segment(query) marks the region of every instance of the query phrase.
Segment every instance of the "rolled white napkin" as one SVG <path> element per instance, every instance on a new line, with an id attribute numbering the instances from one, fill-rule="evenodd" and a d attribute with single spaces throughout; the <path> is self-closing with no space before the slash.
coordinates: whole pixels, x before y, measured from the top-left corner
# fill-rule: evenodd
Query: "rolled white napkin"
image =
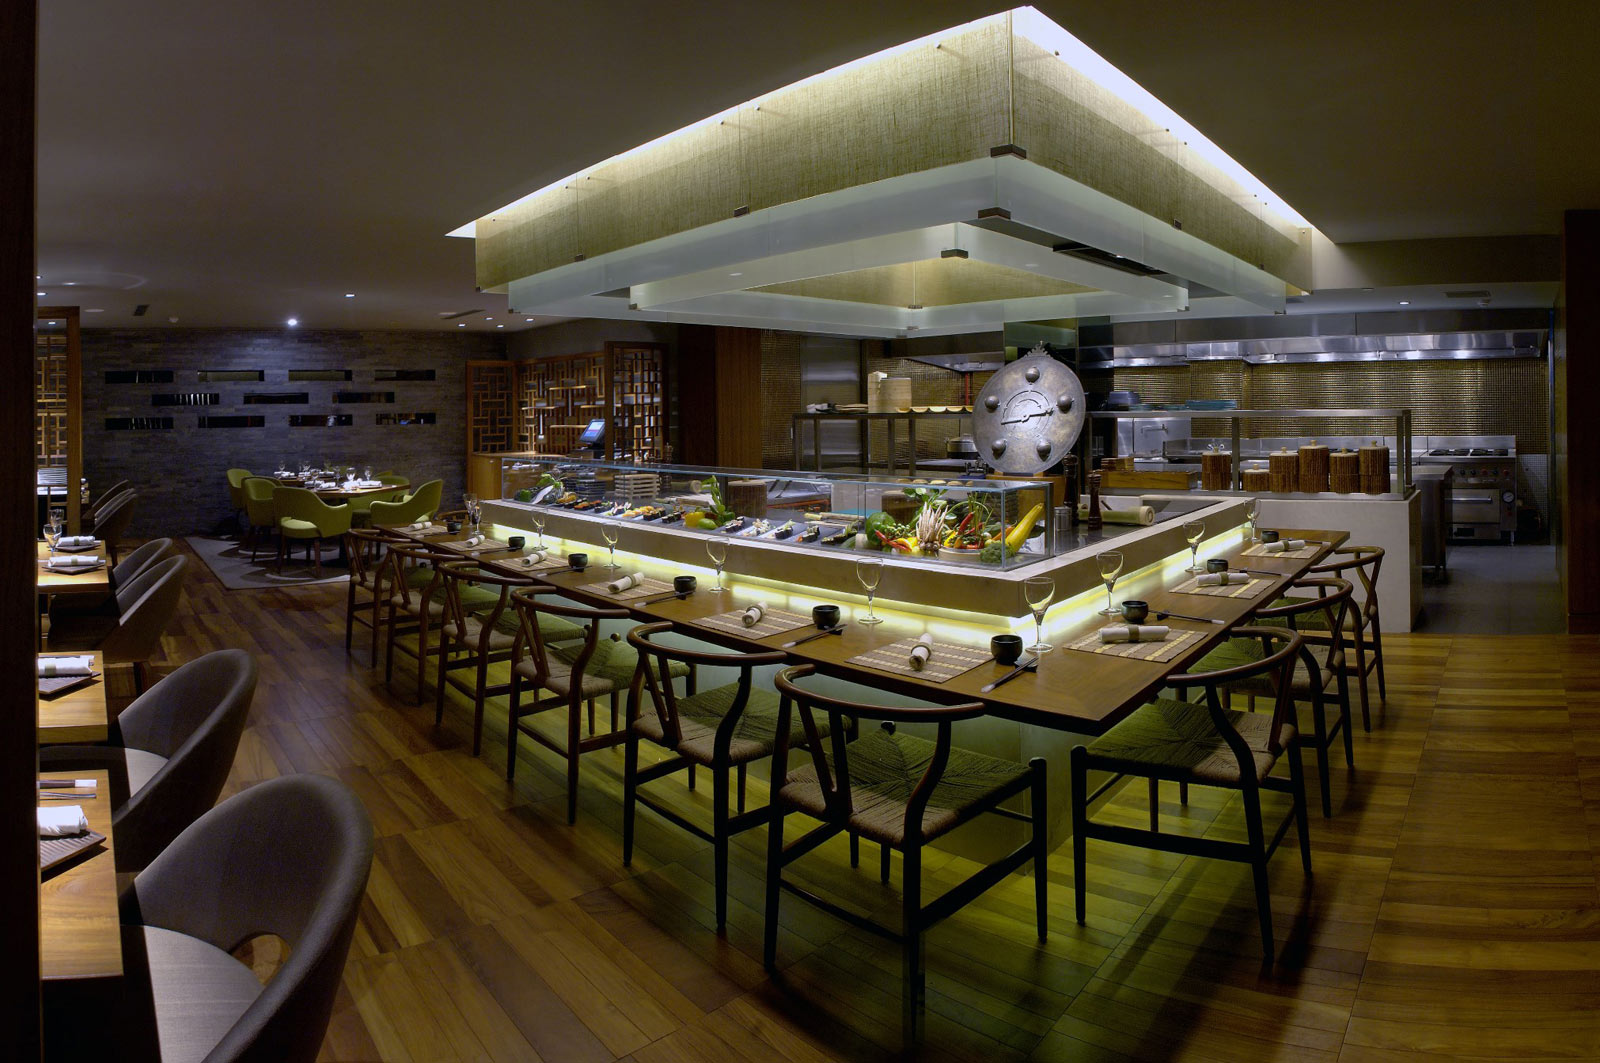
<path id="1" fill-rule="evenodd" d="M 68 805 L 64 806 L 43 806 L 37 808 L 38 833 L 40 837 L 64 837 L 80 835 L 88 831 L 89 827 L 81 805 Z"/>
<path id="2" fill-rule="evenodd" d="M 1265 552 L 1294 552 L 1300 550 L 1306 545 L 1306 541 L 1297 539 L 1285 540 L 1279 540 L 1274 542 L 1264 543 L 1263 548 Z"/>
<path id="3" fill-rule="evenodd" d="M 93 535 L 78 535 L 76 536 L 63 536 L 58 543 L 58 547 L 69 549 L 89 548 L 98 545 L 99 541 Z"/>
<path id="4" fill-rule="evenodd" d="M 524 567 L 532 567 L 541 563 L 546 559 L 545 551 L 535 550 L 519 559 L 519 563 Z"/>
<path id="5" fill-rule="evenodd" d="M 418 531 L 425 530 L 433 526 L 430 520 L 422 520 L 411 523 L 407 526 L 408 530 Z"/>
<path id="6" fill-rule="evenodd" d="M 37 678 L 51 678 L 69 676 L 86 676 L 92 674 L 93 656 L 49 657 L 41 657 L 37 659 Z"/>
<path id="7" fill-rule="evenodd" d="M 763 618 L 767 609 L 766 602 L 756 602 L 747 608 L 742 615 L 742 622 L 745 627 L 753 627 L 759 624 Z"/>
<path id="8" fill-rule="evenodd" d="M 1154 642 L 1164 641 L 1170 629 L 1167 625 L 1140 625 L 1126 624 L 1124 625 L 1113 625 L 1103 628 L 1098 632 L 1100 641 L 1105 644 L 1123 643 Z"/>
<path id="9" fill-rule="evenodd" d="M 1226 586 L 1233 583 L 1246 582 L 1248 577 L 1245 573 L 1223 572 L 1219 573 L 1208 573 L 1197 576 L 1196 581 L 1197 586 Z M 1231 577 L 1235 576 L 1241 577 L 1236 580 Z"/>
<path id="10" fill-rule="evenodd" d="M 915 671 L 921 671 L 931 657 L 934 640 L 931 633 L 925 633 L 919 637 L 916 644 L 911 650 L 909 659 L 911 668 Z"/>
<path id="11" fill-rule="evenodd" d="M 485 541 L 485 537 L 481 535 L 471 535 L 464 541 L 465 545 L 472 546 L 476 546 L 481 544 Z"/>
<path id="12" fill-rule="evenodd" d="M 47 567 L 51 569 L 83 569 L 100 567 L 103 563 L 102 559 L 94 556 L 70 556 L 52 557 L 47 560 Z"/>
<path id="13" fill-rule="evenodd" d="M 635 572 L 614 580 L 607 584 L 608 590 L 614 594 L 620 593 L 642 584 L 645 578 L 641 572 Z"/>

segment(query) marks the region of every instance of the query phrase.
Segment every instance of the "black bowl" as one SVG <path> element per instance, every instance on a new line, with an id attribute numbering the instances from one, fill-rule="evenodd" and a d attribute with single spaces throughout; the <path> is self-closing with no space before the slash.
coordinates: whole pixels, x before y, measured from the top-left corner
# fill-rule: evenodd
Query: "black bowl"
<path id="1" fill-rule="evenodd" d="M 997 663 L 1007 666 L 1015 664 L 1021 657 L 1023 646 L 1023 640 L 1021 636 L 1009 633 L 995 635 L 991 638 L 990 647 L 991 653 Z"/>
<path id="2" fill-rule="evenodd" d="M 1149 607 L 1147 601 L 1130 599 L 1124 600 L 1121 604 L 1122 615 L 1127 622 L 1135 624 L 1143 623 L 1149 614 Z"/>
<path id="3" fill-rule="evenodd" d="M 1262 543 L 1270 543 L 1279 541 L 1280 537 L 1280 532 L 1273 530 L 1261 530 L 1260 535 Z"/>
<path id="4" fill-rule="evenodd" d="M 456 520 L 451 520 L 446 522 L 446 528 L 448 533 L 453 534 L 459 533 L 462 526 L 460 521 Z"/>
<path id="5" fill-rule="evenodd" d="M 816 605 L 811 612 L 815 626 L 819 629 L 826 629 L 834 627 L 839 623 L 840 615 L 840 606 L 830 604 Z"/>
<path id="6" fill-rule="evenodd" d="M 526 537 L 518 535 L 508 537 L 507 544 L 510 549 L 519 550 L 525 546 L 526 542 Z"/>
<path id="7" fill-rule="evenodd" d="M 587 567 L 588 561 L 588 555 L 585 553 L 570 553 L 568 559 L 569 567 L 575 571 L 581 572 Z"/>
<path id="8" fill-rule="evenodd" d="M 1207 572 L 1214 573 L 1226 572 L 1229 568 L 1229 561 L 1225 558 L 1213 558 L 1207 560 L 1206 565 Z"/>
<path id="9" fill-rule="evenodd" d="M 675 592 L 681 595 L 691 594 L 695 591 L 697 584 L 696 576 L 688 575 L 680 575 L 673 578 L 673 587 Z"/>

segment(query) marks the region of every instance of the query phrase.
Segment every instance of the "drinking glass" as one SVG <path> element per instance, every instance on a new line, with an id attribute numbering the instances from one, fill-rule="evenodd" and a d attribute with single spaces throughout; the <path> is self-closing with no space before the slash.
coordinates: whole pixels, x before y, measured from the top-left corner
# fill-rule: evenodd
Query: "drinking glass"
<path id="1" fill-rule="evenodd" d="M 856 572 L 857 578 L 867 593 L 868 614 L 859 619 L 859 624 L 874 625 L 881 622 L 882 618 L 876 617 L 874 610 L 874 598 L 876 590 L 880 584 L 883 567 L 882 561 L 863 559 L 857 561 Z"/>
<path id="2" fill-rule="evenodd" d="M 722 584 L 723 567 L 725 563 L 727 554 L 727 542 L 723 539 L 715 538 L 707 541 L 706 548 L 708 556 L 714 565 L 716 573 L 716 583 L 712 590 L 716 592 L 720 592 L 726 589 Z"/>
<path id="3" fill-rule="evenodd" d="M 1191 566 L 1186 570 L 1192 574 L 1198 574 L 1205 571 L 1203 567 L 1199 565 L 1197 557 L 1198 546 L 1205 534 L 1205 526 L 1203 521 L 1196 520 L 1183 523 L 1183 530 L 1185 539 L 1191 550 Z"/>
<path id="4" fill-rule="evenodd" d="M 1036 636 L 1035 643 L 1027 648 L 1029 652 L 1040 654 L 1051 651 L 1054 647 L 1042 640 L 1042 623 L 1046 610 L 1053 600 L 1055 592 L 1055 583 L 1051 577 L 1041 576 L 1033 576 L 1024 581 L 1023 588 L 1025 600 L 1032 611 L 1036 622 Z"/>
<path id="5" fill-rule="evenodd" d="M 1119 551 L 1112 550 L 1099 553 L 1096 557 L 1101 577 L 1105 583 L 1107 595 L 1107 607 L 1099 612 L 1101 616 L 1120 616 L 1120 610 L 1115 607 L 1112 600 L 1112 590 L 1122 570 L 1124 561 L 1123 556 Z"/>
<path id="6" fill-rule="evenodd" d="M 469 534 L 478 534 L 481 515 L 481 503 L 479 497 L 472 493 L 466 493 L 463 497 L 463 503 L 469 526 Z"/>
<path id="7" fill-rule="evenodd" d="M 530 520 L 537 534 L 538 538 L 537 549 L 541 551 L 545 549 L 544 535 L 545 519 L 542 514 L 531 514 Z"/>
<path id="8" fill-rule="evenodd" d="M 49 546 L 49 550 L 52 555 L 56 553 L 59 541 L 62 536 L 64 528 L 64 511 L 52 507 L 49 511 L 45 532 Z"/>
<path id="9" fill-rule="evenodd" d="M 615 528 L 608 526 L 602 526 L 601 535 L 609 550 L 609 560 L 607 566 L 607 570 L 615 570 L 621 567 L 615 562 L 615 549 L 620 537 Z"/>
<path id="10" fill-rule="evenodd" d="M 370 482 L 373 478 L 372 468 L 369 466 L 363 468 L 363 472 L 362 479 Z"/>
<path id="11" fill-rule="evenodd" d="M 1246 518 L 1249 529 L 1248 542 L 1255 542 L 1258 537 L 1258 510 L 1259 504 L 1257 499 L 1252 498 L 1247 506 Z"/>

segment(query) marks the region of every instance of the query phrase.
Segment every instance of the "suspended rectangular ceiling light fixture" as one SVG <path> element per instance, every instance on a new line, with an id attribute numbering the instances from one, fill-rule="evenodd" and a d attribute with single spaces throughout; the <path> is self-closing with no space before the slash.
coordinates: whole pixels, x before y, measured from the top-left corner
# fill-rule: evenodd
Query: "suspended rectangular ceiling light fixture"
<path id="1" fill-rule="evenodd" d="M 452 233 L 475 238 L 478 286 L 507 294 L 517 313 L 730 324 L 870 336 L 987 331 L 1007 320 L 1178 312 L 1189 308 L 1191 283 L 1258 310 L 1279 311 L 1309 272 L 1311 227 L 1273 193 L 1165 105 L 1033 8 L 1018 8 L 880 52 L 764 95 L 557 181 Z"/>

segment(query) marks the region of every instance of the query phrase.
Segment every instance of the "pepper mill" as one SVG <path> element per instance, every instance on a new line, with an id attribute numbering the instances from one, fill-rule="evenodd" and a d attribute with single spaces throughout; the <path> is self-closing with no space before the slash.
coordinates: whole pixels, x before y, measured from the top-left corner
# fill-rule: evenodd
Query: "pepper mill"
<path id="1" fill-rule="evenodd" d="M 1095 471 L 1088 474 L 1089 500 L 1086 527 L 1092 530 L 1101 528 L 1103 524 L 1099 495 L 1101 476 L 1100 471 Z"/>
<path id="2" fill-rule="evenodd" d="M 1068 522 L 1069 528 L 1075 528 L 1079 523 L 1077 500 L 1079 495 L 1078 488 L 1078 458 L 1074 453 L 1063 459 L 1063 471 L 1065 487 L 1065 499 L 1069 500 L 1068 511 Z"/>

